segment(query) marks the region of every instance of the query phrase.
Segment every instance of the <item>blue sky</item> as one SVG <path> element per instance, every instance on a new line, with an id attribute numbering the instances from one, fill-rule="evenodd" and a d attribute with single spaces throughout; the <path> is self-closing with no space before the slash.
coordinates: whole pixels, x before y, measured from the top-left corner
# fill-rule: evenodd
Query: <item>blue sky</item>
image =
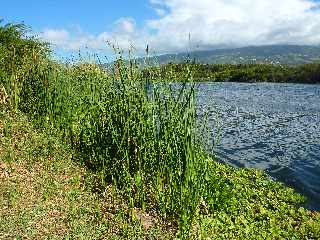
<path id="1" fill-rule="evenodd" d="M 145 19 L 155 17 L 155 13 L 151 7 L 148 1 L 144 0 L 83 0 L 28 0 L 24 1 L 18 0 L 9 0 L 1 2 L 1 9 L 0 16 L 8 21 L 20 22 L 22 21 L 31 26 L 36 31 L 40 31 L 46 28 L 66 28 L 76 26 L 80 26 L 88 31 L 92 33 L 97 34 L 103 30 L 109 30 L 112 28 L 112 24 L 120 18 L 129 16 L 135 19 L 138 25 L 141 25 Z"/>
<path id="2" fill-rule="evenodd" d="M 156 53 L 179 52 L 189 49 L 198 50 L 212 49 L 219 47 L 234 47 L 252 45 L 275 44 L 297 44 L 320 45 L 320 20 L 319 1 L 307 0 L 181 0 L 95 0 L 88 1 L 82 0 L 48 0 L 44 1 L 36 0 L 21 1 L 15 0 L 9 0 L 1 2 L 0 17 L 7 22 L 23 22 L 31 27 L 38 36 L 51 43 L 56 52 L 66 54 L 76 52 L 80 49 L 89 49 L 90 51 L 110 54 L 110 50 L 107 46 L 106 41 L 110 41 L 125 50 L 133 46 L 139 55 L 147 45 Z"/>

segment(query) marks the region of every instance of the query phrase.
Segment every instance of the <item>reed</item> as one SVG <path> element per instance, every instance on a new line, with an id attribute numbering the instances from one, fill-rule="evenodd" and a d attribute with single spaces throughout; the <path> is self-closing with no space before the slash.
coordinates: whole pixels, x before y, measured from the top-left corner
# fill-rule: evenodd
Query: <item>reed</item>
<path id="1" fill-rule="evenodd" d="M 193 84 L 189 84 L 191 73 L 180 86 L 171 86 L 157 78 L 157 73 L 153 74 L 153 79 L 143 78 L 141 72 L 133 61 L 124 61 L 121 55 L 110 70 L 102 69 L 98 64 L 81 61 L 65 64 L 56 63 L 51 60 L 40 55 L 36 55 L 28 62 L 24 62 L 24 70 L 17 78 L 14 72 L 6 81 L 13 84 L 19 81 L 19 89 L 6 88 L 10 95 L 9 99 L 14 99 L 13 106 L 29 115 L 35 125 L 56 132 L 78 152 L 78 159 L 100 174 L 105 184 L 113 183 L 117 188 L 123 192 L 131 208 L 138 207 L 147 210 L 153 209 L 159 212 L 163 217 L 177 222 L 181 231 L 181 236 L 187 236 L 191 226 L 193 217 L 201 196 L 202 177 L 204 162 L 196 136 L 196 121 L 194 100 L 195 96 L 195 88 Z M 11 59 L 12 69 L 17 69 L 13 66 L 15 59 Z M 154 85 L 151 81 L 158 80 Z M 30 56 L 24 53 L 24 57 Z"/>
<path id="2" fill-rule="evenodd" d="M 187 236 L 201 195 L 202 175 L 205 163 L 199 151 L 200 147 L 197 143 L 195 129 L 196 124 L 194 100 L 195 87 L 185 82 L 180 86 L 175 88 L 159 81 L 155 84 L 150 84 L 149 79 L 141 79 L 140 73 L 132 63 L 126 63 L 120 59 L 113 69 L 113 73 L 108 73 L 94 65 L 77 64 L 56 73 L 45 92 L 46 96 L 44 104 L 47 113 L 39 116 L 39 122 L 52 125 L 63 132 L 63 136 L 78 152 L 81 160 L 100 174 L 105 183 L 114 183 L 119 189 L 123 191 L 131 208 L 138 207 L 145 209 L 156 208 L 163 217 L 177 220 L 180 226 L 182 236 Z"/>

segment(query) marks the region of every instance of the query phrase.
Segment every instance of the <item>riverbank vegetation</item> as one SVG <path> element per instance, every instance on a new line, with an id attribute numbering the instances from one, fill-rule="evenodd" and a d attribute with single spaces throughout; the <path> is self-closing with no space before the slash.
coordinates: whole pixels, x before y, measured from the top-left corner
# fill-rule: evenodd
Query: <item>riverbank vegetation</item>
<path id="1" fill-rule="evenodd" d="M 26 36 L 24 25 L 10 25 L 0 26 L 1 119 L 0 124 L 1 143 L 0 148 L 0 206 L 0 237 L 15 238 L 80 238 L 84 239 L 159 238 L 267 239 L 284 238 L 317 239 L 320 235 L 320 214 L 301 208 L 304 198 L 282 184 L 272 180 L 260 170 L 238 169 L 218 163 L 204 152 L 201 144 L 205 135 L 205 125 L 196 121 L 194 98 L 196 93 L 193 84 L 188 84 L 192 79 L 194 69 L 188 67 L 181 87 L 173 89 L 161 80 L 162 76 L 155 70 L 150 78 L 143 78 L 141 71 L 133 62 L 126 62 L 119 58 L 111 69 L 105 70 L 95 63 L 77 62 L 62 64 L 51 59 L 49 47 L 40 41 Z M 158 84 L 150 85 L 150 80 L 156 80 Z"/>
<path id="2" fill-rule="evenodd" d="M 288 83 L 304 83 L 313 84 L 320 83 L 320 63 L 307 64 L 301 65 L 293 65 L 267 64 L 209 64 L 187 63 L 170 63 L 162 66 L 146 68 L 143 72 L 143 76 L 150 77 L 155 72 L 162 76 L 162 79 L 166 79 L 172 81 L 181 81 L 191 68 L 192 72 L 193 81 L 206 82 L 206 81 L 225 82 L 265 82 Z"/>

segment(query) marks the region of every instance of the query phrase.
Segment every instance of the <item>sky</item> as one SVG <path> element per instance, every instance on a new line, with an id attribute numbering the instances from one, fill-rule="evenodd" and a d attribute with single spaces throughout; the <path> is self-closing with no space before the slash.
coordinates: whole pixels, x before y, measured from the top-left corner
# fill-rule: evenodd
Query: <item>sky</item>
<path id="1" fill-rule="evenodd" d="M 252 45 L 291 44 L 320 45 L 320 1 L 312 0 L 117 0 L 45 0 L 30 0 L 26 1 L 9 0 L 1 2 L 0 18 L 7 22 L 22 22 L 31 27 L 34 33 L 40 38 L 50 43 L 57 54 L 65 55 L 82 51 L 88 51 L 110 55 L 112 51 L 110 44 L 120 48 L 126 51 L 130 49 L 139 55 L 143 53 L 147 45 L 151 52 L 157 54 L 181 52 L 192 50 L 205 50 L 219 48 L 239 47 Z"/>

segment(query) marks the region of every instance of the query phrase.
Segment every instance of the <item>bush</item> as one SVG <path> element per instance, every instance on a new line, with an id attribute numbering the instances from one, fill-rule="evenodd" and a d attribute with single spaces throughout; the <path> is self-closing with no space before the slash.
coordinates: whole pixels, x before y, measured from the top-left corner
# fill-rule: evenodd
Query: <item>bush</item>
<path id="1" fill-rule="evenodd" d="M 39 79 L 29 79 L 31 78 L 30 74 L 34 71 L 35 67 L 39 65 L 48 55 L 50 51 L 48 45 L 33 37 L 28 36 L 28 28 L 23 24 L 7 24 L 3 25 L 0 20 L 0 84 L 4 90 L 3 91 L 13 107 L 16 109 L 20 101 L 25 101 L 18 98 L 24 94 L 20 93 L 25 86 L 25 84 L 31 84 L 33 89 L 40 86 L 39 83 L 33 83 L 33 81 L 39 81 Z M 36 95 L 28 96 L 29 97 L 37 97 Z"/>

